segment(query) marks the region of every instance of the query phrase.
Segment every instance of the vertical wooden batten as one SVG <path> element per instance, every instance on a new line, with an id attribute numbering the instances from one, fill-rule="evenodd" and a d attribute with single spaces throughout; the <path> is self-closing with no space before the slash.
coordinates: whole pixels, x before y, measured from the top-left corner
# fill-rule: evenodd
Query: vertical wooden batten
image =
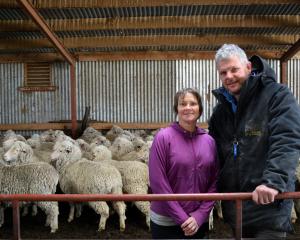
<path id="1" fill-rule="evenodd" d="M 287 84 L 288 80 L 287 79 L 287 61 L 291 59 L 293 56 L 297 54 L 300 49 L 300 37 L 297 42 L 290 48 L 289 47 L 288 51 L 283 54 L 280 59 L 280 73 L 281 77 L 280 79 L 280 83 L 285 84 Z"/>
<path id="2" fill-rule="evenodd" d="M 38 13 L 34 7 L 26 0 L 17 0 L 18 2 L 26 12 L 38 26 L 41 30 L 53 44 L 62 55 L 66 61 L 70 64 L 70 78 L 71 100 L 71 109 L 72 137 L 74 138 L 76 137 L 77 123 L 77 106 L 76 101 L 77 103 L 76 94 L 76 78 L 75 71 L 76 73 L 75 67 L 76 61 L 75 59 L 69 51 L 65 48 L 56 35 L 49 27 L 46 22 Z"/>

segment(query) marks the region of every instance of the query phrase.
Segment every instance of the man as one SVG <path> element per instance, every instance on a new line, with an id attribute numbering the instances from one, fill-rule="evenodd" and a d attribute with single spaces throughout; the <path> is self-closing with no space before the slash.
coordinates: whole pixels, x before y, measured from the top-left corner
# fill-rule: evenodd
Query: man
<path id="1" fill-rule="evenodd" d="M 274 200 L 278 193 L 294 191 L 295 171 L 298 163 L 300 146 L 300 111 L 295 99 L 287 87 L 277 83 L 274 71 L 270 67 L 261 57 L 253 56 L 249 61 L 244 51 L 236 45 L 230 44 L 225 44 L 217 52 L 215 58 L 217 68 L 223 87 L 212 91 L 218 101 L 209 123 L 209 132 L 215 139 L 217 144 L 220 163 L 220 174 L 218 182 L 218 191 L 223 192 L 252 192 L 252 201 L 243 201 L 243 237 L 251 237 L 268 239 L 285 238 L 286 233 L 293 230 L 290 219 L 292 200 Z M 222 208 L 225 220 L 235 229 L 235 201 L 222 201 Z"/>

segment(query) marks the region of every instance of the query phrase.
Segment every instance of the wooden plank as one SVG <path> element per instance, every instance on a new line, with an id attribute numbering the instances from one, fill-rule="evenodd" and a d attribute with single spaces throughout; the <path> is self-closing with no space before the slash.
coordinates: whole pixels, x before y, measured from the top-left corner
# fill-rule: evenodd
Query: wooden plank
<path id="1" fill-rule="evenodd" d="M 5 131 L 10 129 L 13 130 L 46 130 L 50 129 L 57 130 L 61 130 L 66 128 L 70 128 L 70 123 L 33 123 L 29 124 L 22 123 L 24 124 L 0 124 L 0 131 Z"/>
<path id="2" fill-rule="evenodd" d="M 18 62 L 22 62 L 24 63 L 40 61 L 50 62 L 65 61 L 63 57 L 60 54 L 56 53 L 20 53 L 16 54 L 0 54 L 0 63 Z"/>
<path id="3" fill-rule="evenodd" d="M 164 46 L 168 47 L 177 46 L 219 46 L 226 42 L 234 43 L 240 45 L 256 45 L 262 48 L 272 45 L 293 45 L 298 39 L 298 35 L 253 35 L 249 36 L 243 35 L 220 35 L 222 34 L 214 35 L 210 34 L 208 35 L 197 36 L 189 35 L 155 36 L 136 36 L 98 37 L 67 38 L 62 40 L 63 44 L 68 48 L 111 47 L 126 47 L 149 46 Z M 52 44 L 46 39 L 40 39 L 12 40 L 14 39 L 6 40 L 0 40 L 0 50 L 13 50 L 46 47 L 52 47 Z"/>
<path id="4" fill-rule="evenodd" d="M 215 51 L 138 51 L 134 52 L 107 52 L 79 53 L 74 53 L 75 57 L 80 61 L 109 61 L 132 60 L 169 60 L 188 59 L 195 60 L 210 59 L 214 59 Z M 54 61 L 62 61 L 64 60 L 60 55 L 47 53 L 32 54 L 28 53 L 22 54 L 8 54 L 0 55 L 0 63 L 16 62 L 20 62 L 24 63 L 28 62 L 45 61 L 51 62 Z M 275 50 L 258 50 L 254 51 L 247 51 L 247 56 L 258 55 L 264 58 L 269 59 L 280 59 L 280 58 L 284 52 Z M 300 58 L 300 54 L 296 57 Z"/>
<path id="5" fill-rule="evenodd" d="M 91 0 L 87 1 L 73 0 L 53 0 L 49 1 L 41 0 L 35 0 L 33 5 L 37 8 L 62 8 L 85 7 L 93 8 L 98 7 L 135 7 L 158 6 L 169 6 L 194 5 L 244 5 L 245 2 L 238 0 L 208 0 L 204 1 L 194 0 L 158 0 L 140 0 L 136 1 L 132 0 Z M 300 2 L 297 0 L 248 0 L 246 4 L 267 4 L 265 5 L 274 4 L 296 4 Z M 17 7 L 16 1 L 8 0 L 0 0 L 0 7 Z"/>
<path id="6" fill-rule="evenodd" d="M 289 49 L 288 50 L 286 53 L 284 53 L 280 60 L 283 62 L 285 62 L 289 60 L 293 57 L 299 52 L 300 52 L 300 37 L 297 42 Z"/>
<path id="7" fill-rule="evenodd" d="M 51 129 L 55 130 L 59 130 L 70 129 L 71 127 L 71 122 L 65 123 L 67 122 L 63 123 L 44 123 L 12 124 L 1 124 L 0 127 L 0 131 L 5 131 L 10 129 L 13 130 L 46 130 Z M 92 127 L 99 130 L 105 130 L 110 129 L 113 125 L 117 125 L 124 129 L 157 129 L 168 126 L 171 123 L 105 123 L 95 122 L 88 125 Z M 207 123 L 200 123 L 199 126 L 206 129 L 208 127 Z"/>
<path id="8" fill-rule="evenodd" d="M 197 28 L 201 29 L 210 28 L 218 28 L 222 27 L 231 28 L 239 28 L 243 27 L 252 28 L 261 28 L 268 27 L 273 28 L 285 26 L 286 28 L 291 27 L 299 27 L 299 21 L 296 16 L 268 15 L 266 16 L 260 15 L 203 15 L 201 16 L 179 16 L 181 17 L 171 16 L 145 17 L 115 18 L 111 19 L 105 18 L 68 19 L 52 19 L 46 21 L 47 25 L 54 31 L 68 31 L 91 30 L 123 29 L 146 29 L 169 28 Z M 0 27 L 1 31 L 36 31 L 40 29 L 31 21 L 26 20 L 0 20 Z"/>
<path id="9" fill-rule="evenodd" d="M 216 51 L 139 51 L 135 52 L 110 52 L 88 53 L 80 53 L 76 54 L 79 61 L 97 61 L 130 60 L 169 60 L 188 59 L 195 60 L 210 59 L 214 59 Z M 282 56 L 283 52 L 279 51 L 265 50 L 258 50 L 256 51 L 246 51 L 247 55 L 250 56 L 255 55 L 259 55 L 264 58 L 269 59 L 278 59 Z M 1 60 L 1 54 L 0 56 L 0 62 Z"/>

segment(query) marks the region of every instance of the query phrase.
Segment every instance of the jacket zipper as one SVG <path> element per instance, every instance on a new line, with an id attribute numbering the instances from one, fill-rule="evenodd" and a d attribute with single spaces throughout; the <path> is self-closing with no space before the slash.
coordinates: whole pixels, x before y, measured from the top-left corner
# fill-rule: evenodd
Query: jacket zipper
<path id="1" fill-rule="evenodd" d="M 233 160 L 235 165 L 236 177 L 236 186 L 238 193 L 240 190 L 240 183 L 239 178 L 240 180 L 239 173 L 239 141 L 237 131 L 238 133 L 238 126 L 239 108 L 240 110 L 239 104 L 239 100 L 237 103 L 237 109 L 235 113 L 234 114 L 234 131 L 233 148 Z"/>

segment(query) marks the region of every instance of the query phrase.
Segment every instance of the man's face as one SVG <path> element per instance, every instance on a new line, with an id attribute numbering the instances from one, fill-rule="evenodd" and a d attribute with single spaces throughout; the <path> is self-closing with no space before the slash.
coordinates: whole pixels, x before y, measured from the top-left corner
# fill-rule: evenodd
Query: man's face
<path id="1" fill-rule="evenodd" d="M 246 63 L 241 62 L 239 58 L 236 56 L 231 56 L 230 58 L 221 60 L 218 64 L 217 67 L 219 74 L 221 80 L 224 87 L 233 95 L 237 98 L 239 97 L 241 88 L 246 79 L 248 79 L 249 76 L 251 72 L 251 64 L 250 62 Z"/>

